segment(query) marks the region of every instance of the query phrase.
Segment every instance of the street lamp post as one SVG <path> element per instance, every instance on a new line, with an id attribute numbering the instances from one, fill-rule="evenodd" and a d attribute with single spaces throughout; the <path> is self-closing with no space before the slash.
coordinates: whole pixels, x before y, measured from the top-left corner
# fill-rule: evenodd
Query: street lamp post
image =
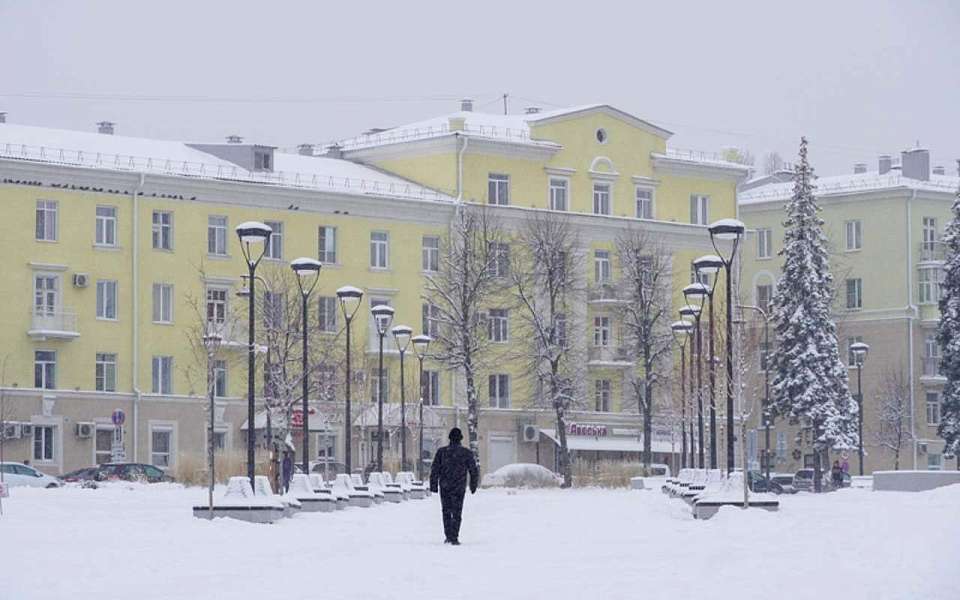
<path id="1" fill-rule="evenodd" d="M 345 286 L 337 289 L 336 293 L 345 322 L 346 344 L 345 410 L 344 419 L 344 462 L 345 470 L 348 475 L 352 473 L 351 398 L 351 385 L 352 381 L 351 366 L 351 323 L 358 309 L 363 296 L 363 291 L 353 286 Z"/>
<path id="2" fill-rule="evenodd" d="M 682 320 L 671 323 L 671 330 L 673 334 L 675 342 L 681 351 L 681 426 L 682 442 L 681 465 L 686 465 L 687 459 L 686 416 L 686 343 L 694 326 L 688 321 Z"/>
<path id="3" fill-rule="evenodd" d="M 384 433 L 383 422 L 384 379 L 383 358 L 383 350 L 384 338 L 388 331 L 394 315 L 394 308 L 381 304 L 371 309 L 378 335 L 379 341 L 378 366 L 378 388 L 377 453 L 377 472 L 383 472 L 383 437 Z"/>
<path id="4" fill-rule="evenodd" d="M 679 312 L 682 318 L 692 318 L 694 322 L 694 343 L 697 359 L 696 363 L 697 415 L 697 451 L 698 467 L 705 468 L 704 439 L 703 401 L 702 388 L 702 340 L 700 324 L 701 307 L 688 304 L 680 309 Z M 691 370 L 691 381 L 694 374 Z"/>
<path id="5" fill-rule="evenodd" d="M 418 479 L 423 480 L 422 468 L 423 460 L 423 433 L 424 429 L 423 412 L 425 393 L 424 394 L 423 363 L 425 358 L 432 338 L 424 333 L 413 337 L 412 342 L 419 365 L 418 377 L 419 393 L 419 425 L 418 446 L 417 469 Z"/>
<path id="6" fill-rule="evenodd" d="M 252 489 L 255 489 L 255 440 L 256 436 L 255 421 L 255 303 L 256 299 L 255 288 L 256 279 L 255 272 L 258 265 L 266 251 L 266 247 L 272 232 L 271 228 L 260 222 L 251 221 L 239 224 L 235 230 L 239 239 L 242 253 L 248 268 L 249 293 L 248 305 L 248 388 L 247 473 Z M 259 252 L 254 251 L 259 245 Z"/>
<path id="7" fill-rule="evenodd" d="M 202 341 L 207 354 L 207 380 L 209 403 L 208 437 L 207 441 L 208 453 L 209 486 L 208 493 L 208 505 L 211 518 L 213 513 L 213 499 L 215 483 L 215 442 L 214 437 L 215 429 L 215 396 L 216 386 L 214 365 L 217 353 L 222 342 L 222 335 L 218 332 L 208 330 Z"/>
<path id="8" fill-rule="evenodd" d="M 391 330 L 400 356 L 401 416 L 401 470 L 407 471 L 406 446 L 406 430 L 405 407 L 405 383 L 404 356 L 411 339 L 412 331 L 410 327 L 403 325 L 393 326 Z"/>
<path id="9" fill-rule="evenodd" d="M 864 459 L 863 442 L 863 412 L 864 406 L 862 390 L 862 371 L 867 354 L 870 346 L 862 342 L 856 342 L 850 345 L 850 350 L 853 354 L 856 362 L 858 389 L 857 399 L 858 403 L 858 447 L 859 475 L 863 476 L 864 472 L 863 457 Z"/>
<path id="10" fill-rule="evenodd" d="M 734 219 L 722 219 L 711 224 L 708 229 L 712 243 L 723 263 L 726 278 L 726 368 L 727 374 L 726 388 L 727 412 L 726 416 L 727 434 L 727 473 L 733 472 L 735 464 L 734 449 L 734 376 L 733 353 L 733 313 L 732 268 L 740 240 L 744 233 L 745 227 L 741 221 Z M 718 246 L 718 242 L 731 242 L 729 257 L 725 257 Z"/>
<path id="11" fill-rule="evenodd" d="M 322 263 L 312 258 L 301 257 L 291 261 L 291 268 L 297 276 L 297 281 L 302 300 L 302 414 L 302 467 L 304 473 L 310 474 L 309 459 L 309 422 L 308 399 L 309 368 L 308 361 L 308 301 L 319 280 Z M 310 281 L 309 285 L 305 285 L 305 281 Z"/>
<path id="12" fill-rule="evenodd" d="M 716 385 L 715 319 L 714 314 L 714 295 L 716 283 L 716 275 L 723 265 L 722 259 L 715 255 L 705 255 L 694 260 L 693 264 L 699 282 L 700 276 L 705 275 L 711 283 L 703 284 L 709 301 L 709 381 L 710 403 L 710 438 L 711 454 L 710 461 L 712 470 L 718 468 L 717 459 Z"/>
<path id="13" fill-rule="evenodd" d="M 710 414 L 709 441 L 709 463 L 711 469 L 717 468 L 716 429 L 715 384 L 715 363 L 714 358 L 712 289 L 708 285 L 698 282 L 687 285 L 683 288 L 682 292 L 688 304 L 699 307 L 701 311 L 701 318 L 705 302 L 709 297 L 710 303 L 710 322 L 708 352 L 709 370 L 709 389 L 710 393 L 709 404 Z"/>
<path id="14" fill-rule="evenodd" d="M 770 481 L 770 464 L 773 456 L 770 447 L 771 441 L 770 437 L 772 422 L 772 408 L 770 404 L 769 373 L 769 318 L 766 312 L 761 307 L 750 305 L 739 305 L 739 309 L 746 309 L 755 311 L 760 314 L 764 325 L 764 348 L 762 358 L 763 358 L 764 384 L 764 401 L 762 413 L 763 424 L 765 431 L 765 464 L 764 466 L 765 476 L 768 486 Z"/>

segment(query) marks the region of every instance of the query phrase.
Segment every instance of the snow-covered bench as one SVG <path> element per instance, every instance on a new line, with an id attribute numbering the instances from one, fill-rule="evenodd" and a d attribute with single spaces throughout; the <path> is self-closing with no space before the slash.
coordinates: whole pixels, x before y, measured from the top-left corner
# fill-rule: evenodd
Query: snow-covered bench
<path id="1" fill-rule="evenodd" d="M 287 495 L 300 502 L 303 511 L 308 512 L 328 512 L 336 510 L 335 501 L 329 493 L 325 494 L 317 494 L 314 490 L 308 475 L 304 474 L 294 474 L 292 478 L 289 491 Z"/>
<path id="2" fill-rule="evenodd" d="M 399 503 L 403 501 L 403 496 L 401 488 L 395 485 L 387 485 L 382 473 L 378 472 L 371 472 L 368 476 L 368 481 L 371 486 L 379 487 L 383 494 L 386 501 L 394 503 Z"/>
<path id="3" fill-rule="evenodd" d="M 316 494 L 329 498 L 335 510 L 341 510 L 345 508 L 349 502 L 349 496 L 339 497 L 334 491 L 329 483 L 324 481 L 322 476 L 318 473 L 313 473 L 309 475 L 312 488 Z"/>
<path id="4" fill-rule="evenodd" d="M 723 480 L 723 473 L 718 469 L 700 470 L 697 476 L 690 482 L 686 488 L 680 495 L 685 501 L 692 504 L 695 498 L 705 491 L 710 484 L 719 482 Z"/>
<path id="5" fill-rule="evenodd" d="M 300 511 L 302 507 L 300 502 L 293 497 L 281 496 L 274 494 L 272 487 L 267 476 L 260 475 L 255 477 L 254 482 L 255 487 L 254 491 L 256 496 L 263 497 L 270 497 L 275 498 L 284 504 L 284 516 L 291 517 Z"/>
<path id="6" fill-rule="evenodd" d="M 277 497 L 259 497 L 255 495 L 247 477 L 231 477 L 228 482 L 227 489 L 223 497 L 215 500 L 212 513 L 209 506 L 193 506 L 193 516 L 200 518 L 214 518 L 225 517 L 257 523 L 271 523 L 284 517 L 285 506 Z"/>
<path id="7" fill-rule="evenodd" d="M 411 499 L 422 499 L 426 497 L 427 491 L 427 487 L 420 481 L 415 480 L 413 472 L 402 472 L 397 473 L 397 478 L 401 483 L 409 486 Z"/>
<path id="8" fill-rule="evenodd" d="M 692 509 L 693 516 L 698 519 L 708 519 L 715 515 L 722 506 L 735 506 L 743 508 L 744 481 L 742 472 L 735 472 L 728 475 L 720 484 L 712 485 L 710 491 L 705 491 L 694 501 Z M 779 501 L 773 494 L 765 493 L 749 493 L 747 507 L 775 511 L 779 510 Z"/>
<path id="9" fill-rule="evenodd" d="M 382 472 L 382 476 L 386 488 L 395 489 L 399 489 L 401 493 L 400 496 L 402 500 L 409 500 L 409 487 L 405 488 L 401 482 L 396 482 L 394 480 L 389 472 Z"/>
<path id="10" fill-rule="evenodd" d="M 375 504 L 381 504 L 384 500 L 383 491 L 378 487 L 380 486 L 373 485 L 368 480 L 368 483 L 364 484 L 361 475 L 355 473 L 351 475 L 352 486 L 355 490 L 368 491 L 373 494 Z"/>
<path id="11" fill-rule="evenodd" d="M 693 479 L 698 469 L 689 468 L 687 469 L 681 469 L 681 470 L 676 481 L 667 485 L 667 492 L 674 497 L 678 496 L 690 483 Z"/>
<path id="12" fill-rule="evenodd" d="M 373 505 L 374 501 L 373 494 L 365 490 L 358 490 L 353 488 L 352 480 L 348 474 L 338 474 L 333 483 L 333 488 L 336 493 L 345 494 L 349 499 L 349 505 L 352 506 L 367 508 Z"/>

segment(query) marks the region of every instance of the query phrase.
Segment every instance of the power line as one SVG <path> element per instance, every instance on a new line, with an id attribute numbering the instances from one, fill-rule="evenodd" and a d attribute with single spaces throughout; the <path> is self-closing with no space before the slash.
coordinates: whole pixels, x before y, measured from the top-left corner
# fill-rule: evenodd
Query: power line
<path id="1" fill-rule="evenodd" d="M 232 96 L 174 95 L 122 94 L 105 94 L 74 92 L 49 93 L 45 92 L 0 92 L 0 97 L 54 100 L 77 100 L 131 102 L 219 103 L 364 103 L 409 102 L 446 102 L 469 97 L 488 97 L 490 94 L 449 94 L 397 96 L 320 96 L 316 97 L 298 96 L 274 96 L 254 97 Z"/>

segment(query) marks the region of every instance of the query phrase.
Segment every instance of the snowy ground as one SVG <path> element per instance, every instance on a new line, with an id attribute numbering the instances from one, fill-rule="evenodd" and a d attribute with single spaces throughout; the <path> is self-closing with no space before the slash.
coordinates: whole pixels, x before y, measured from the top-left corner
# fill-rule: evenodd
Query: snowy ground
<path id="1" fill-rule="evenodd" d="M 726 508 L 709 522 L 693 521 L 685 504 L 655 491 L 556 490 L 511 492 L 483 490 L 467 499 L 461 547 L 443 546 L 438 498 L 325 514 L 303 514 L 273 525 L 256 525 L 223 519 L 209 522 L 192 518 L 189 506 L 204 499 L 202 490 L 167 486 L 117 485 L 99 489 L 13 489 L 0 518 L 0 600 L 63 599 L 281 599 L 510 598 L 627 598 L 716 599 L 733 598 L 952 599 L 960 598 L 960 485 L 921 494 L 848 490 L 832 494 L 784 497 L 780 514 Z"/>

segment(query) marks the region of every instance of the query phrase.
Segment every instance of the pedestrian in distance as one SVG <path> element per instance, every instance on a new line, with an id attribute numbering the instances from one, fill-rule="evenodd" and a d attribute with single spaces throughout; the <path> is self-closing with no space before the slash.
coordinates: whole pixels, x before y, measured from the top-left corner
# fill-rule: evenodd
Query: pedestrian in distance
<path id="1" fill-rule="evenodd" d="M 835 460 L 832 466 L 831 471 L 831 476 L 833 485 L 835 489 L 839 489 L 842 487 L 843 477 L 843 471 L 838 460 Z"/>
<path id="2" fill-rule="evenodd" d="M 440 493 L 443 523 L 446 543 L 453 545 L 460 545 L 459 538 L 463 505 L 468 477 L 471 494 L 475 493 L 478 485 L 479 472 L 472 452 L 461 445 L 463 435 L 460 429 L 455 427 L 448 433 L 449 444 L 437 450 L 432 464 L 430 478 L 430 489 L 435 493 Z"/>
<path id="3" fill-rule="evenodd" d="M 293 459 L 289 451 L 285 451 L 282 463 L 282 485 L 284 493 L 288 492 L 293 473 Z"/>

